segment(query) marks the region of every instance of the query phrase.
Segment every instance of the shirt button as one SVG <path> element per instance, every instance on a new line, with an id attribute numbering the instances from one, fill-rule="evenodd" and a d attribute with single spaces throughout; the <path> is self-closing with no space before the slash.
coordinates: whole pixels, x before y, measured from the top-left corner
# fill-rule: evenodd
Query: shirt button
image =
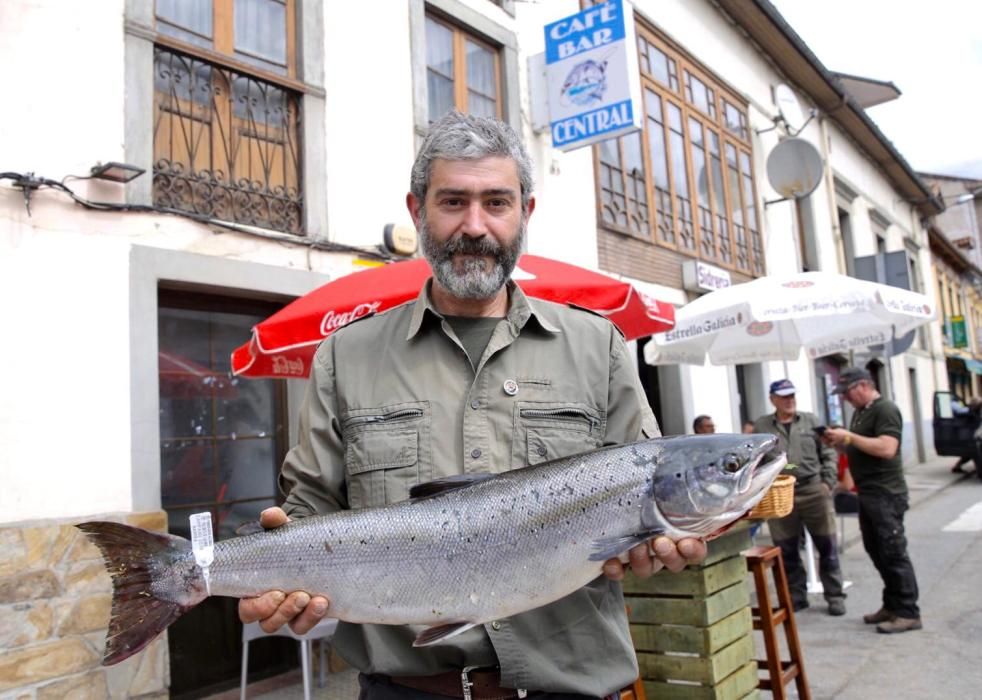
<path id="1" fill-rule="evenodd" d="M 480 403 L 477 399 L 473 399 L 475 400 L 472 400 L 471 405 L 472 409 L 477 409 L 480 407 Z"/>
<path id="2" fill-rule="evenodd" d="M 472 458 L 477 459 L 481 456 L 481 450 L 476 448 L 472 450 L 471 454 Z"/>
<path id="3" fill-rule="evenodd" d="M 537 450 L 538 455 L 541 456 L 545 456 L 547 452 L 546 448 L 544 446 L 540 445 Z"/>
<path id="4" fill-rule="evenodd" d="M 519 388 L 516 381 L 512 379 L 507 379 L 503 384 L 503 389 L 506 394 L 510 396 L 515 396 L 518 392 Z"/>
<path id="5" fill-rule="evenodd" d="M 502 624 L 498 621 L 493 621 L 491 624 L 492 629 L 496 631 L 500 630 Z"/>

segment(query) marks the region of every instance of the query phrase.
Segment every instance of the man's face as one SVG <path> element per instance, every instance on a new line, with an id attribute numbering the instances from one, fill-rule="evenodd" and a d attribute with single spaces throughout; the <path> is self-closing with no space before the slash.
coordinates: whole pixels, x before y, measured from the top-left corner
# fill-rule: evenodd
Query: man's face
<path id="1" fill-rule="evenodd" d="M 784 417 L 793 416 L 796 411 L 796 399 L 794 394 L 785 396 L 781 396 L 774 394 L 770 394 L 770 400 L 776 411 L 779 416 Z"/>
<path id="2" fill-rule="evenodd" d="M 696 430 L 696 434 L 710 434 L 715 433 L 715 424 L 711 418 L 706 418 L 701 421 L 697 426 Z"/>
<path id="3" fill-rule="evenodd" d="M 486 299 L 494 296 L 507 281 L 524 247 L 527 220 L 534 207 L 534 200 L 529 202 L 528 212 L 523 212 L 517 165 L 511 158 L 488 157 L 477 160 L 457 161 L 438 159 L 433 162 L 425 202 L 419 202 L 411 193 L 406 200 L 420 236 L 424 255 L 430 264 L 437 282 L 454 296 L 466 299 Z"/>
<path id="4" fill-rule="evenodd" d="M 871 386 L 867 381 L 860 380 L 853 383 L 841 394 L 843 398 L 856 408 L 862 408 L 871 400 L 872 396 Z"/>

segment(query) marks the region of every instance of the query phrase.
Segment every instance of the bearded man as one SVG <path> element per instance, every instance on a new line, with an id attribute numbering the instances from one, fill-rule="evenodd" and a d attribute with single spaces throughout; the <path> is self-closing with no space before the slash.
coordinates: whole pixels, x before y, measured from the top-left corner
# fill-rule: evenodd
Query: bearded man
<path id="1" fill-rule="evenodd" d="M 286 497 L 283 509 L 265 510 L 260 521 L 269 528 L 293 518 L 351 508 L 386 505 L 405 499 L 415 484 L 459 474 L 504 471 L 602 447 L 660 434 L 622 337 L 609 321 L 588 312 L 526 297 L 509 278 L 524 247 L 527 223 L 535 208 L 529 157 L 513 129 L 499 121 L 452 113 L 433 124 L 418 152 L 406 201 L 433 273 L 415 301 L 340 328 L 318 348 L 301 417 L 300 443 L 286 457 L 280 481 Z M 339 654 L 360 671 L 361 698 L 481 698 L 606 696 L 629 684 L 639 675 L 619 583 L 625 571 L 619 560 L 609 560 L 600 578 L 562 600 L 528 612 L 471 629 L 435 646 L 413 647 L 418 628 L 340 623 L 333 643 Z M 274 592 L 240 603 L 240 617 L 271 632 L 286 623 L 301 634 L 330 612 L 329 596 Z M 675 571 L 705 558 L 705 544 L 691 539 L 676 543 L 663 537 L 630 550 L 628 563 L 637 575 L 647 576 L 663 566 Z"/>

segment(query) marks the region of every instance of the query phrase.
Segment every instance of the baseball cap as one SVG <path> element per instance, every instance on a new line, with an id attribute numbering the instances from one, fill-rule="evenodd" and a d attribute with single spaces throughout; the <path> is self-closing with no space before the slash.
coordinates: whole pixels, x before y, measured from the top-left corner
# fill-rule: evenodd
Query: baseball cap
<path id="1" fill-rule="evenodd" d="M 872 375 L 865 369 L 857 367 L 852 367 L 841 370 L 837 384 L 833 392 L 835 394 L 844 394 L 854 383 L 864 380 L 872 382 Z"/>
<path id="2" fill-rule="evenodd" d="M 770 395 L 787 396 L 795 395 L 795 387 L 789 379 L 781 379 L 770 384 Z"/>

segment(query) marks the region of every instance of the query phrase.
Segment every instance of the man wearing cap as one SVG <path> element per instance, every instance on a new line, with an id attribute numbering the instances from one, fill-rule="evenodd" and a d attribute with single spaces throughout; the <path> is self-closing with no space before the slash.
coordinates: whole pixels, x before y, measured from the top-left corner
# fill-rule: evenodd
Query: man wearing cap
<path id="1" fill-rule="evenodd" d="M 805 527 L 808 531 L 819 554 L 819 573 L 828 607 L 828 614 L 837 616 L 846 614 L 843 582 L 837 551 L 835 520 L 832 493 L 837 481 L 837 460 L 835 451 L 821 442 L 817 432 L 820 422 L 814 414 L 796 410 L 795 386 L 789 379 L 781 379 L 770 384 L 770 400 L 776 411 L 758 419 L 754 424 L 754 433 L 771 433 L 779 437 L 777 452 L 786 452 L 789 467 L 785 472 L 796 477 L 793 511 L 783 518 L 769 520 L 768 524 L 774 543 L 781 548 L 794 610 L 798 611 L 809 606 L 807 595 L 807 578 L 799 548 Z"/>
<path id="2" fill-rule="evenodd" d="M 861 368 L 848 368 L 841 372 L 835 391 L 840 394 L 856 409 L 849 428 L 829 428 L 823 433 L 825 442 L 845 448 L 853 478 L 859 491 L 859 523 L 865 548 L 884 583 L 882 606 L 876 613 L 864 615 L 864 622 L 877 625 L 877 632 L 895 633 L 921 629 L 917 582 L 908 552 L 902 516 L 909 507 L 908 492 L 899 448 L 902 436 L 902 415 L 896 405 L 879 394 L 868 371 Z"/>

